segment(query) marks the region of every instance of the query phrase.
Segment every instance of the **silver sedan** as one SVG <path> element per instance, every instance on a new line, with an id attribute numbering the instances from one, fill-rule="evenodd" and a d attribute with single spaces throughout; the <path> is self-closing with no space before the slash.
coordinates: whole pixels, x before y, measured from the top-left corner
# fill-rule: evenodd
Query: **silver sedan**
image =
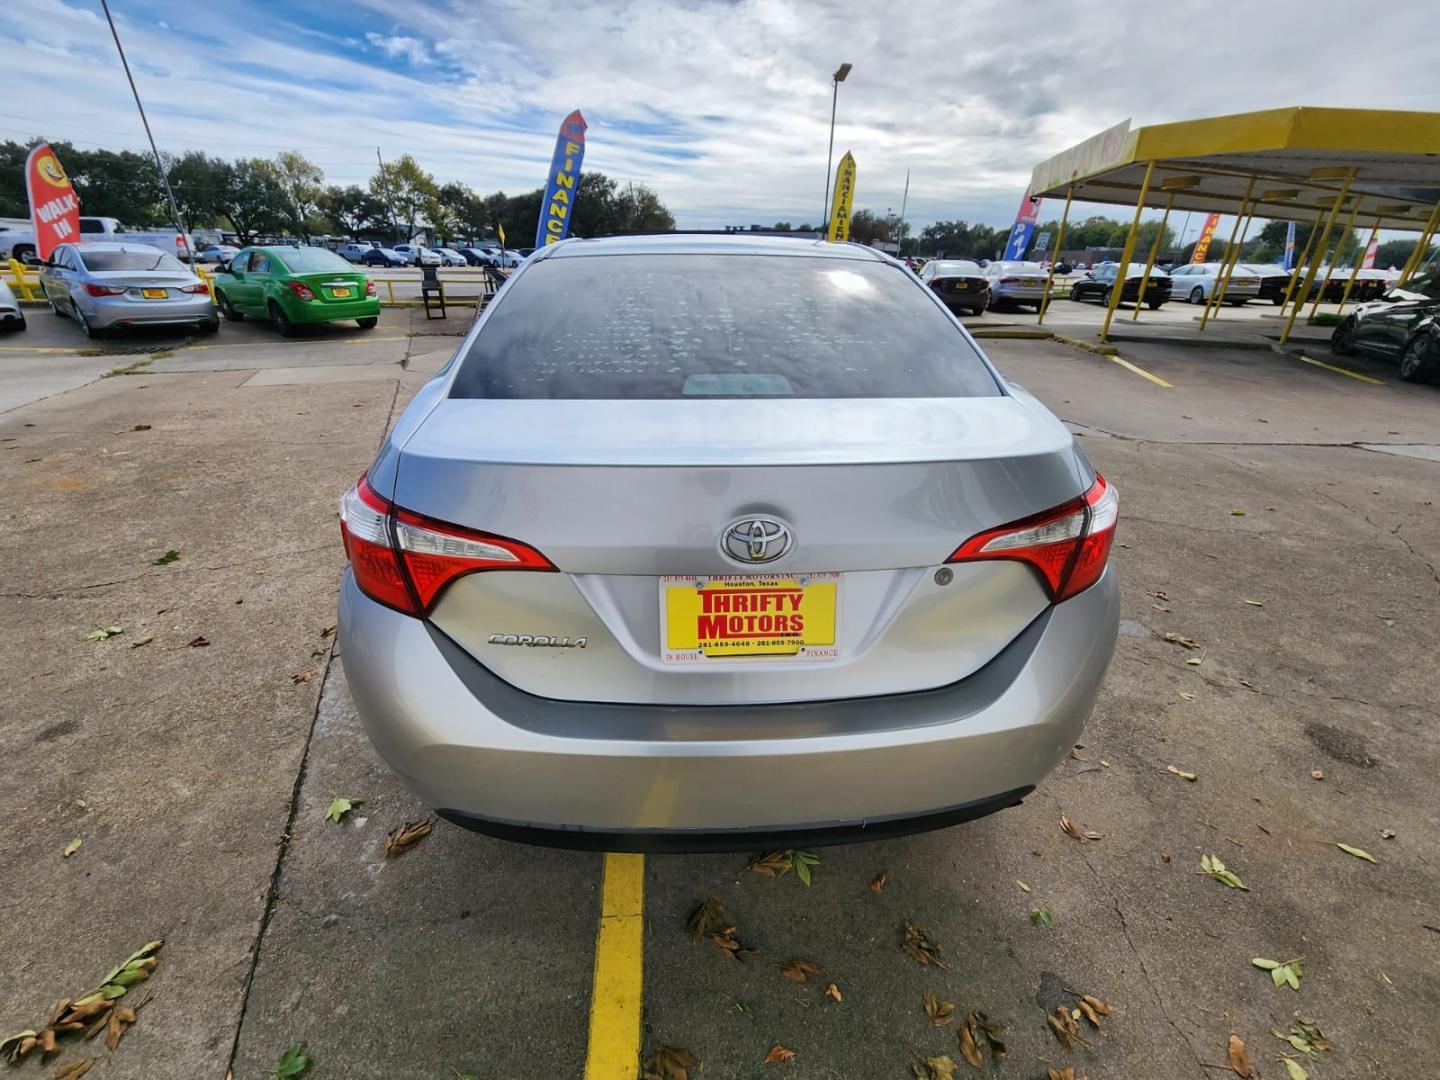
<path id="1" fill-rule="evenodd" d="M 994 309 L 1009 305 L 1029 305 L 1038 308 L 1044 299 L 1048 271 L 1039 262 L 993 261 L 984 268 L 989 287 L 989 308 Z"/>
<path id="2" fill-rule="evenodd" d="M 375 747 L 407 786 L 453 824 L 545 844 L 628 850 L 750 850 L 879 837 L 962 822 L 1019 803 L 1069 751 L 1091 710 L 1117 641 L 1119 589 L 1108 563 L 1119 504 L 1063 423 L 1024 390 L 1002 378 L 939 298 L 899 264 L 861 246 L 772 237 L 655 236 L 566 241 L 535 252 L 484 311 L 449 364 L 416 394 L 366 473 L 340 500 L 346 556 L 339 621 L 349 689 Z"/>
<path id="3" fill-rule="evenodd" d="M 40 282 L 54 313 L 75 318 L 88 338 L 115 327 L 154 325 L 192 325 L 204 332 L 217 331 L 220 320 L 206 285 L 172 255 L 145 244 L 99 243 L 61 244 L 41 269 Z"/>

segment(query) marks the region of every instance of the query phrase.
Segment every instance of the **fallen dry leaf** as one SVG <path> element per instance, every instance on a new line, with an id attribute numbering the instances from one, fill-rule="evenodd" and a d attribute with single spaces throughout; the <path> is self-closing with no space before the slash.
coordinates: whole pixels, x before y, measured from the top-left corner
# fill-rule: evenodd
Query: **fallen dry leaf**
<path id="1" fill-rule="evenodd" d="M 711 941 L 724 955 L 733 960 L 741 961 L 743 957 L 756 954 L 759 950 L 744 946 L 734 938 L 735 926 L 728 926 L 717 933 L 711 934 Z"/>
<path id="2" fill-rule="evenodd" d="M 153 642 L 154 640 L 153 636 L 147 636 L 131 643 L 131 648 L 135 649 L 143 647 Z"/>
<path id="3" fill-rule="evenodd" d="M 932 991 L 926 990 L 923 996 L 924 1008 L 933 1026 L 944 1026 L 952 1021 L 955 1008 L 954 1002 L 939 1002 Z"/>
<path id="4" fill-rule="evenodd" d="M 1311 771 L 1310 775 L 1313 780 L 1324 780 L 1325 776 L 1323 769 L 1317 768 Z"/>
<path id="5" fill-rule="evenodd" d="M 1004 1057 L 1007 1052 L 1007 1047 L 1002 1037 L 1005 1029 L 1003 1025 L 990 1021 L 984 1012 L 972 1011 L 967 1018 L 966 1023 L 978 1043 L 982 1035 L 995 1058 Z"/>
<path id="6" fill-rule="evenodd" d="M 783 1046 L 779 1043 L 774 1043 L 764 1058 L 764 1064 L 781 1063 L 788 1062 L 794 1059 L 795 1055 L 795 1051 Z"/>
<path id="7" fill-rule="evenodd" d="M 1070 819 L 1066 816 L 1062 815 L 1060 818 L 1060 827 L 1065 834 L 1084 844 L 1085 839 Z"/>
<path id="8" fill-rule="evenodd" d="M 1085 1076 L 1077 1077 L 1073 1066 L 1068 1066 L 1063 1069 L 1059 1070 L 1052 1068 L 1047 1068 L 1047 1076 L 1046 1080 L 1087 1080 Z"/>
<path id="9" fill-rule="evenodd" d="M 425 819 L 420 821 L 404 823 L 386 834 L 384 853 L 385 858 L 396 857 L 408 851 L 430 834 L 435 819 Z"/>
<path id="10" fill-rule="evenodd" d="M 753 872 L 772 878 L 781 876 L 792 868 L 793 864 L 790 852 L 786 851 L 770 851 L 761 854 L 752 859 L 747 868 Z"/>
<path id="11" fill-rule="evenodd" d="M 1097 1013 L 1103 1016 L 1109 1016 L 1113 1011 L 1113 1007 L 1102 1000 L 1092 995 L 1083 995 L 1081 1000 Z"/>
<path id="12" fill-rule="evenodd" d="M 947 1055 L 942 1056 L 926 1058 L 925 1065 L 929 1068 L 931 1075 L 930 1080 L 954 1080 L 955 1071 L 958 1067 L 957 1063 Z"/>
<path id="13" fill-rule="evenodd" d="M 945 971 L 946 966 L 939 958 L 940 946 L 929 939 L 927 930 L 906 922 L 904 926 L 904 939 L 901 945 L 905 952 L 922 965 L 933 965 Z"/>
<path id="14" fill-rule="evenodd" d="M 1167 851 L 1161 851 L 1161 858 L 1162 862 L 1167 864 L 1171 862 L 1172 855 Z"/>
<path id="15" fill-rule="evenodd" d="M 645 1071 L 642 1075 L 643 1080 L 689 1080 L 689 1069 L 700 1067 L 701 1062 L 693 1053 L 686 1049 L 675 1047 L 668 1047 L 652 1039 L 650 1056 L 642 1063 Z"/>
<path id="16" fill-rule="evenodd" d="M 1162 640 L 1171 643 L 1179 645 L 1187 650 L 1191 650 L 1199 648 L 1198 643 L 1192 639 L 1186 636 L 1176 633 L 1168 632 L 1161 635 Z"/>
<path id="17" fill-rule="evenodd" d="M 67 859 L 78 851 L 83 842 L 81 838 L 77 837 L 66 844 L 62 851 L 62 856 Z"/>
<path id="18" fill-rule="evenodd" d="M 888 871 L 882 870 L 870 883 L 869 887 L 872 892 L 879 893 L 884 889 L 888 881 Z"/>
<path id="19" fill-rule="evenodd" d="M 77 1080 L 88 1072 L 94 1063 L 94 1058 L 86 1058 L 60 1067 L 52 1074 L 53 1080 Z"/>
<path id="20" fill-rule="evenodd" d="M 788 979 L 795 982 L 807 982 L 810 974 L 818 973 L 824 970 L 823 966 L 804 959 L 796 959 L 782 967 L 782 974 Z"/>
<path id="21" fill-rule="evenodd" d="M 834 982 L 828 984 L 825 991 L 825 995 L 837 1002 L 843 1002 L 843 995 Z"/>
<path id="22" fill-rule="evenodd" d="M 1072 1046 L 1074 1038 L 1078 1032 L 1078 1026 L 1070 1014 L 1069 1010 L 1062 1005 L 1057 1007 L 1054 1013 L 1047 1014 L 1047 1024 L 1060 1042 L 1062 1046 L 1069 1050 Z"/>
<path id="23" fill-rule="evenodd" d="M 187 643 L 188 647 L 196 648 L 203 647 L 208 647 L 210 644 L 209 640 L 202 636 L 198 636 Z"/>
<path id="24" fill-rule="evenodd" d="M 1189 782 L 1195 782 L 1198 778 L 1196 773 L 1182 770 L 1172 764 L 1167 765 L 1167 772 L 1177 776 Z"/>
<path id="25" fill-rule="evenodd" d="M 328 625 L 322 629 L 321 635 L 322 639 L 327 638 L 335 634 L 337 627 L 334 625 Z"/>
<path id="26" fill-rule="evenodd" d="M 1243 1040 L 1233 1033 L 1228 1037 L 1228 1059 L 1229 1065 L 1236 1075 L 1247 1080 L 1252 1077 L 1254 1072 L 1249 1060 L 1247 1047 Z"/>
<path id="27" fill-rule="evenodd" d="M 292 684 L 309 683 L 314 677 L 316 672 L 312 670 L 304 670 L 291 676 Z"/>
<path id="28" fill-rule="evenodd" d="M 726 920 L 725 908 L 721 901 L 712 897 L 705 900 L 694 909 L 688 921 L 691 943 L 698 943 L 705 937 L 715 932 Z"/>
<path id="29" fill-rule="evenodd" d="M 962 1056 L 972 1067 L 979 1069 L 983 1067 L 984 1062 L 983 1055 L 976 1041 L 971 1024 L 968 1022 L 959 1029 L 959 1042 Z"/>

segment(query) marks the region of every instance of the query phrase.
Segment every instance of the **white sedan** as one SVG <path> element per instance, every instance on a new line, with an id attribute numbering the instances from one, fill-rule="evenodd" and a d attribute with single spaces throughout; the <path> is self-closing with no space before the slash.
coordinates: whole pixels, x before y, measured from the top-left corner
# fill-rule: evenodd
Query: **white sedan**
<path id="1" fill-rule="evenodd" d="M 1201 304 L 1210 300 L 1221 268 L 1221 263 L 1187 264 L 1176 267 L 1169 272 L 1172 280 L 1171 297 L 1176 300 L 1185 300 L 1193 304 Z M 1260 295 L 1262 277 L 1237 264 L 1224 291 L 1224 302 L 1238 307 Z"/>
<path id="2" fill-rule="evenodd" d="M 199 251 L 196 258 L 199 263 L 219 263 L 226 262 L 239 252 L 239 248 L 229 245 L 211 245 Z"/>
<path id="3" fill-rule="evenodd" d="M 9 285 L 0 279 L 0 329 L 8 331 L 24 330 L 26 326 L 26 321 L 23 313 Z"/>

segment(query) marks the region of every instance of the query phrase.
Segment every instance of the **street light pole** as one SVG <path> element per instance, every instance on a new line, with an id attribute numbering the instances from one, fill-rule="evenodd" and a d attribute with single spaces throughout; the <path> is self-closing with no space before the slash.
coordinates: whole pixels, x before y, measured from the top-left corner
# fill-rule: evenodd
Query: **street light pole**
<path id="1" fill-rule="evenodd" d="M 852 64 L 844 61 L 833 74 L 832 111 L 825 183 L 825 193 L 821 216 L 822 230 L 827 229 L 831 215 L 830 206 L 830 191 L 831 171 L 833 163 L 833 147 L 839 83 L 845 80 L 852 69 Z"/>

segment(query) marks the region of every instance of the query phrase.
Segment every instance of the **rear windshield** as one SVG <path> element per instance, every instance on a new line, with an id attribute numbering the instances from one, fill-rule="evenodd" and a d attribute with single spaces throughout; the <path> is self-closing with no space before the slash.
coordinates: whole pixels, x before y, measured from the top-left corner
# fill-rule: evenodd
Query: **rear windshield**
<path id="1" fill-rule="evenodd" d="M 977 263 L 960 261 L 943 261 L 934 263 L 934 276 L 982 276 L 982 270 Z"/>
<path id="2" fill-rule="evenodd" d="M 186 272 L 186 268 L 173 256 L 158 250 L 133 250 L 129 251 L 84 251 L 79 253 L 87 270 L 98 272 L 115 271 L 151 271 L 156 270 Z"/>
<path id="3" fill-rule="evenodd" d="M 352 265 L 340 256 L 324 248 L 306 247 L 308 248 L 287 249 L 277 253 L 282 261 L 292 272 L 301 273 L 336 271 L 354 272 Z"/>
<path id="4" fill-rule="evenodd" d="M 464 357 L 451 393 L 453 397 L 500 399 L 665 399 L 706 397 L 882 398 L 999 396 L 999 388 L 975 348 L 916 279 L 885 263 L 815 257 L 680 254 L 553 257 L 531 265 L 503 293 Z"/>

